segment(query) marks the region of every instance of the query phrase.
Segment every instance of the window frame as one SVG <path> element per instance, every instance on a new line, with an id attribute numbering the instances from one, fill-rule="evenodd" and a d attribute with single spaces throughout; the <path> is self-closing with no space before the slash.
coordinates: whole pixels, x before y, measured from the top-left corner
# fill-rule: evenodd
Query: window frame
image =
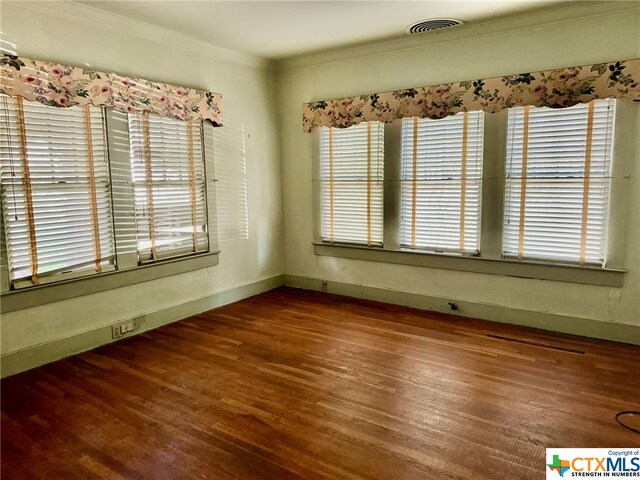
<path id="1" fill-rule="evenodd" d="M 115 251 L 115 263 L 117 268 L 90 275 L 75 276 L 71 274 L 57 280 L 19 289 L 12 289 L 9 277 L 3 215 L 0 215 L 0 287 L 1 298 L 0 305 L 0 313 L 6 313 L 62 300 L 148 281 L 217 265 L 219 252 L 217 233 L 214 157 L 213 126 L 208 122 L 204 122 L 203 131 L 203 146 L 207 219 L 208 251 L 143 263 L 139 261 L 137 247 L 134 251 L 124 252 L 117 246 L 122 244 L 122 228 L 114 217 Z M 103 113 L 105 118 L 110 170 L 116 165 L 130 165 L 130 159 L 127 114 L 106 108 Z M 133 215 L 133 198 L 131 198 L 131 214 Z M 112 208 L 115 212 L 115 203 Z"/>
<path id="2" fill-rule="evenodd" d="M 435 123 L 443 120 L 456 118 L 451 122 L 455 127 L 457 123 L 466 124 L 469 142 L 473 142 L 473 138 L 480 139 L 475 157 L 472 148 L 465 145 L 462 132 L 459 138 L 459 144 L 461 151 L 466 147 L 466 152 L 461 154 L 460 163 L 461 174 L 460 179 L 460 197 L 470 194 L 473 190 L 473 169 L 471 165 L 479 163 L 481 169 L 483 165 L 485 112 L 478 112 L 461 112 L 439 120 L 410 118 L 401 119 L 401 129 L 405 130 L 405 123 L 412 123 L 411 129 L 416 128 L 418 136 L 414 137 L 416 142 L 420 135 L 426 136 L 431 135 L 428 131 L 432 125 L 436 129 L 445 125 Z M 430 245 L 417 243 L 412 246 L 405 241 L 401 243 L 402 250 L 413 251 L 425 251 L 435 253 L 449 253 L 454 255 L 473 256 L 478 256 L 480 252 L 481 233 L 480 229 L 482 222 L 482 172 L 480 171 L 477 188 L 477 209 L 462 207 L 464 203 L 460 200 L 461 204 L 456 221 L 466 228 L 459 228 L 457 233 L 462 239 L 460 245 L 464 243 L 464 235 L 467 225 L 465 218 L 468 213 L 476 217 L 475 230 L 475 249 L 470 250 L 463 247 L 459 249 L 434 244 Z M 404 158 L 400 158 L 401 172 L 401 181 L 400 188 L 402 196 L 404 193 L 403 189 L 407 184 L 408 180 L 402 170 L 412 161 L 413 154 L 409 154 Z M 438 161 L 438 156 L 429 156 L 423 159 L 418 152 L 417 156 L 418 168 L 425 166 L 432 161 Z M 402 151 L 406 146 L 409 150 L 414 148 L 414 140 L 405 139 L 401 132 Z M 410 167 L 414 182 L 414 188 L 422 182 L 419 178 L 420 170 L 417 176 Z M 441 178 L 429 180 L 434 187 L 448 181 Z M 402 241 L 404 230 L 409 227 L 401 222 L 399 235 Z M 465 175 L 462 174 L 463 157 L 466 159 L 467 166 Z M 458 159 L 456 158 L 446 167 L 455 169 Z M 404 203 L 404 198 L 400 197 L 400 211 L 402 219 Z M 417 217 L 412 208 L 410 211 L 413 217 L 417 220 L 416 224 L 422 219 Z M 474 121 L 471 114 L 478 114 L 477 119 Z M 433 199 L 442 203 L 442 197 Z M 432 222 L 437 220 L 433 218 L 426 218 Z M 429 148 L 429 140 L 424 147 Z M 453 181 L 459 180 L 454 175 Z M 433 173 L 426 170 L 424 174 Z M 431 201 L 431 195 L 427 201 Z M 467 116 L 468 122 L 464 121 Z"/>
<path id="3" fill-rule="evenodd" d="M 485 114 L 483 161 L 480 206 L 480 255 L 474 256 L 451 253 L 401 249 L 399 244 L 400 226 L 400 189 L 401 119 L 385 125 L 384 142 L 384 241 L 382 247 L 373 247 L 329 244 L 321 241 L 320 232 L 320 184 L 319 135 L 317 128 L 312 133 L 314 230 L 312 244 L 315 255 L 460 271 L 614 287 L 622 287 L 625 273 L 625 224 L 628 208 L 624 190 L 635 161 L 634 138 L 630 133 L 640 127 L 639 104 L 630 101 L 618 100 L 613 124 L 626 125 L 626 128 L 614 127 L 612 174 L 610 193 L 606 251 L 607 265 L 603 267 L 590 265 L 582 266 L 549 261 L 517 260 L 502 257 L 502 248 L 506 162 L 507 111 Z"/>
<path id="4" fill-rule="evenodd" d="M 509 179 L 509 165 L 506 166 L 506 183 L 512 184 L 510 189 L 505 185 L 505 204 L 509 204 L 519 203 L 518 207 L 511 207 L 518 215 L 509 211 L 505 205 L 502 250 L 503 258 L 586 266 L 586 265 L 607 267 L 607 248 L 609 225 L 612 165 L 615 152 L 614 145 L 617 103 L 615 99 L 602 99 L 570 107 L 560 114 L 570 116 L 569 123 L 554 129 L 563 137 L 580 123 L 584 123 L 585 132 L 585 153 L 592 150 L 586 144 L 589 137 L 586 133 L 589 110 L 594 114 L 593 140 L 592 145 L 595 153 L 597 143 L 603 136 L 611 142 L 605 142 L 602 154 L 591 153 L 591 171 L 587 174 L 577 174 L 574 167 L 562 162 L 563 152 L 570 148 L 571 155 L 577 155 L 581 147 L 576 150 L 571 141 L 562 139 L 560 145 L 546 142 L 545 122 L 550 116 L 553 121 L 557 111 L 553 109 L 530 107 L 529 112 L 527 143 L 529 152 L 526 172 Z M 546 204 L 539 206 L 540 196 L 535 194 L 536 187 L 550 188 L 558 184 L 575 191 L 573 199 L 581 197 L 583 203 L 581 215 L 586 215 L 584 207 L 586 203 L 589 214 L 599 206 L 596 199 L 599 189 L 606 191 L 606 199 L 601 202 L 602 224 L 589 220 L 583 224 L 582 236 L 585 250 L 596 243 L 602 258 L 595 258 L 585 251 L 581 259 L 579 250 L 580 235 L 568 236 L 569 240 L 578 244 L 574 258 L 547 251 L 560 247 L 556 242 L 558 236 L 567 238 L 566 231 L 569 227 L 570 214 L 560 216 L 555 205 L 547 204 L 548 196 L 542 197 Z M 561 236 L 548 231 L 548 222 L 541 226 L 530 220 L 520 227 L 520 207 L 524 206 L 524 216 L 530 215 L 530 202 L 552 215 L 557 223 L 562 222 L 555 228 L 564 230 Z M 513 171 L 518 172 L 523 166 L 523 155 L 524 147 L 522 141 L 508 138 L 507 153 L 511 144 L 512 154 L 506 163 L 513 162 Z M 523 110 L 511 109 L 507 111 L 507 132 L 511 120 L 513 133 L 522 134 L 523 125 L 518 122 L 524 122 L 525 108 L 517 107 Z M 547 235 L 554 235 L 549 243 L 544 256 L 533 253 L 528 249 L 531 239 L 539 241 Z M 507 218 L 512 219 L 514 227 L 520 230 L 521 248 L 520 252 L 512 229 L 510 237 L 507 228 Z M 540 169 L 550 168 L 549 155 L 555 156 L 555 177 Z M 589 229 L 602 230 L 601 238 L 589 236 Z M 604 127 L 597 127 L 596 123 L 605 118 L 612 120 Z M 602 174 L 593 173 L 599 162 L 604 168 Z M 535 151 L 536 147 L 544 150 L 543 160 Z M 523 184 L 527 186 L 525 199 L 521 199 Z M 584 116 L 578 120 L 574 119 L 578 112 Z M 585 156 L 581 168 L 587 165 Z M 588 182 L 591 188 L 584 189 Z"/>
<path id="5" fill-rule="evenodd" d="M 106 108 L 87 105 L 83 107 L 72 107 L 73 111 L 32 102 L 22 99 L 23 113 L 28 150 L 36 150 L 29 162 L 29 169 L 42 167 L 43 155 L 31 142 L 39 141 L 41 146 L 47 145 L 49 167 L 46 178 L 43 174 L 31 175 L 31 189 L 50 192 L 54 195 L 60 184 L 73 186 L 77 189 L 86 186 L 86 193 L 91 197 L 90 179 L 84 185 L 81 179 L 81 168 L 87 168 L 84 174 L 89 175 L 89 159 L 92 157 L 96 205 L 91 221 L 92 225 L 79 225 L 71 218 L 70 225 L 86 227 L 77 233 L 86 235 L 89 228 L 98 230 L 90 232 L 95 246 L 96 234 L 98 234 L 98 244 L 105 254 L 104 246 L 110 248 L 109 254 L 100 260 L 100 269 L 94 266 L 95 260 L 69 264 L 72 259 L 65 255 L 64 260 L 67 266 L 46 270 L 36 275 L 37 281 L 26 275 L 11 280 L 11 271 L 7 272 L 8 289 L 19 290 L 39 285 L 44 285 L 71 279 L 88 277 L 104 272 L 116 270 L 115 239 L 112 217 L 112 198 L 110 173 L 108 159 L 108 145 L 106 125 Z M 71 129 L 64 131 L 65 136 L 78 127 L 78 122 L 82 122 L 85 129 L 86 113 L 90 114 L 91 139 L 93 143 L 86 144 L 86 130 L 76 134 L 85 142 L 80 149 L 74 150 L 73 156 L 85 149 L 91 149 L 92 156 L 85 155 L 86 166 L 80 167 L 71 154 L 63 156 L 63 165 L 66 169 L 73 167 L 77 176 L 63 182 L 55 181 L 60 172 L 56 170 L 55 161 L 58 157 L 50 153 L 61 145 L 56 139 L 49 140 L 48 128 Z M 9 269 L 8 244 L 4 212 L 0 212 L 2 219 L 2 238 L 3 258 L 2 267 Z M 34 223 L 41 221 L 46 224 L 52 218 L 50 214 L 39 215 L 35 199 L 33 201 Z M 51 110 L 55 111 L 55 117 L 50 125 L 42 128 L 38 126 L 40 116 L 49 114 Z M 107 182 L 108 188 L 100 188 L 100 180 L 96 177 L 102 169 L 102 180 Z M 99 200 L 105 202 L 107 208 L 101 217 L 99 213 Z M 1 100 L 14 104 L 15 98 L 3 94 Z M 46 263 L 47 255 L 38 253 L 38 264 Z M 62 207 L 78 207 L 77 203 L 72 200 L 70 205 L 63 203 Z M 14 113 L 16 116 L 20 105 L 16 100 Z M 40 245 L 46 250 L 48 245 L 45 239 Z M 106 222 L 106 231 L 99 226 L 100 222 Z M 96 145 L 96 139 L 102 146 L 100 150 Z M 99 121 L 94 120 L 99 114 Z M 26 210 L 23 216 L 27 217 Z M 35 120 L 36 124 L 30 123 Z"/>
<path id="6" fill-rule="evenodd" d="M 372 211 L 372 216 L 380 213 L 382 222 L 379 227 L 382 229 L 380 241 L 371 241 L 368 247 L 381 247 L 384 243 L 384 174 L 384 137 L 385 127 L 383 123 L 375 121 L 369 122 L 361 122 L 360 124 L 351 126 L 346 129 L 340 129 L 332 127 L 322 127 L 319 131 L 318 136 L 319 148 L 322 149 L 322 139 L 323 133 L 326 133 L 330 138 L 340 131 L 360 127 L 362 130 L 367 124 L 371 127 L 368 131 L 371 153 L 370 157 L 371 163 L 371 167 L 375 167 L 376 172 L 369 172 L 368 178 L 364 180 L 354 180 L 346 183 L 356 183 L 369 184 L 373 186 L 379 186 L 372 184 L 381 183 L 380 187 L 382 188 L 381 208 L 381 212 Z M 319 168 L 320 202 L 320 236 L 321 242 L 329 244 L 363 246 L 367 246 L 367 242 L 363 240 L 360 241 L 343 239 L 326 239 L 322 232 L 323 210 L 323 205 L 324 195 L 326 191 L 327 185 L 334 181 L 333 178 L 329 178 L 323 177 L 322 164 L 322 155 L 319 151 Z M 377 161 L 381 158 L 377 153 L 382 148 L 382 179 L 375 179 L 379 172 L 379 165 Z M 376 201 L 372 199 L 366 201 L 371 208 Z M 380 130 L 382 131 L 382 143 L 379 142 Z M 334 176 L 338 178 L 339 183 L 339 175 Z M 332 140 L 326 139 L 329 143 Z M 376 132 L 372 132 L 375 127 Z M 334 144 L 339 142 L 334 140 Z"/>
<path id="7" fill-rule="evenodd" d="M 153 208 L 156 212 L 156 217 L 163 218 L 160 211 L 161 205 L 156 203 L 160 198 L 149 197 L 146 189 L 159 190 L 176 183 L 184 188 L 188 187 L 187 180 L 169 181 L 165 179 L 153 180 L 148 185 L 148 179 L 135 181 L 133 171 L 130 178 L 134 191 L 134 213 L 137 238 L 137 251 L 139 264 L 156 263 L 165 260 L 188 257 L 209 252 L 209 247 L 207 194 L 206 187 L 207 178 L 206 167 L 206 160 L 204 145 L 204 120 L 198 122 L 194 121 L 192 125 L 193 149 L 195 149 L 198 141 L 201 152 L 201 158 L 192 155 L 194 161 L 193 170 L 193 184 L 188 195 L 194 195 L 190 200 L 193 207 L 197 193 L 197 172 L 200 167 L 198 163 L 202 162 L 202 181 L 203 188 L 204 232 L 197 232 L 197 226 L 193 233 L 186 236 L 192 238 L 193 250 L 183 247 L 172 246 L 169 254 L 162 254 L 160 245 L 163 232 L 158 228 L 154 228 L 154 234 L 158 238 L 158 258 L 154 259 L 151 247 L 143 249 L 141 248 L 140 233 L 150 221 L 146 215 L 140 215 L 140 208 L 144 212 L 151 207 L 138 205 L 135 191 L 136 187 L 145 189 L 146 199 L 153 198 Z M 151 169 L 155 169 L 154 160 L 161 164 L 165 158 L 163 151 L 158 154 L 152 143 L 157 142 L 164 143 L 163 138 L 157 138 L 153 133 L 153 128 L 172 128 L 179 123 L 188 130 L 187 122 L 182 122 L 158 116 L 154 121 L 149 113 L 148 117 L 151 149 Z M 131 130 L 133 125 L 143 130 L 144 115 L 139 112 L 128 113 L 129 141 L 133 138 Z M 199 252 L 197 238 L 201 237 L 200 233 L 204 233 L 206 244 Z M 134 148 L 130 148 L 130 162 L 134 162 L 134 150 L 136 155 L 142 153 Z M 145 163 L 144 158 L 136 158 L 135 162 Z M 135 135 L 143 136 L 143 132 L 139 131 Z M 137 165 L 141 170 L 144 165 Z M 150 243 L 153 235 L 149 234 Z M 140 151 L 145 147 L 139 146 Z M 195 212 L 191 212 L 192 219 Z"/>

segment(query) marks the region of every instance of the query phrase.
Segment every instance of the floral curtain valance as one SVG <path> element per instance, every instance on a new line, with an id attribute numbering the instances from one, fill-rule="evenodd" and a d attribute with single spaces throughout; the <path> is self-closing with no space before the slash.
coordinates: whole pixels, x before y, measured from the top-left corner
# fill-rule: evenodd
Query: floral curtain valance
<path id="1" fill-rule="evenodd" d="M 387 123 L 404 117 L 441 118 L 463 111 L 483 111 L 493 113 L 516 106 L 543 106 L 557 108 L 566 107 L 600 98 L 616 97 L 640 101 L 640 59 L 635 59 L 537 72 L 474 80 L 337 99 L 311 102 L 303 105 L 303 127 L 305 132 L 310 132 L 315 126 L 347 127 L 366 121 L 374 120 Z"/>
<path id="2" fill-rule="evenodd" d="M 12 96 L 20 96 L 28 100 L 59 107 L 81 106 L 89 104 L 108 107 L 125 112 L 140 111 L 147 111 L 179 120 L 202 119 L 210 120 L 216 126 L 222 126 L 222 98 L 219 94 L 160 83 L 82 68 L 29 59 L 12 55 L 3 54 L 0 58 L 0 92 Z"/>

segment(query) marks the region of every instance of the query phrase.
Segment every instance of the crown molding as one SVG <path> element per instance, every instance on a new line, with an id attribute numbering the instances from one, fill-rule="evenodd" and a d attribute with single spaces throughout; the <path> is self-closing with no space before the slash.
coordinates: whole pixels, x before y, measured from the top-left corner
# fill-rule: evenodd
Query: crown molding
<path id="1" fill-rule="evenodd" d="M 408 36 L 397 37 L 384 41 L 372 42 L 351 46 L 330 49 L 312 53 L 289 57 L 276 61 L 275 69 L 279 71 L 344 62 L 360 59 L 394 54 L 400 52 L 461 42 L 484 37 L 509 34 L 538 28 L 542 26 L 567 24 L 589 19 L 640 12 L 640 2 L 621 1 L 606 1 L 602 2 L 578 1 L 549 6 L 524 13 L 514 14 L 475 23 L 471 22 L 449 30 L 438 31 L 407 37 Z"/>
<path id="2" fill-rule="evenodd" d="M 198 53 L 215 59 L 250 67 L 264 69 L 273 69 L 273 62 L 269 59 L 217 46 L 178 32 L 124 16 L 99 9 L 83 3 L 79 3 L 73 0 L 65 0 L 53 2 L 38 2 L 20 1 L 10 2 L 12 7 L 25 9 L 97 27 L 121 34 L 138 38 L 162 45 Z"/>

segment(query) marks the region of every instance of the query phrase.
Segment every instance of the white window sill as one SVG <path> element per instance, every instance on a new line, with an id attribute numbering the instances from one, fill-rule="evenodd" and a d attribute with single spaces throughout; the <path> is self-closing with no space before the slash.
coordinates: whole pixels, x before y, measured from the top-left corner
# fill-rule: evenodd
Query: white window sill
<path id="1" fill-rule="evenodd" d="M 622 288 L 625 270 L 588 266 L 584 266 L 504 259 L 486 258 L 478 256 L 466 256 L 440 253 L 386 249 L 377 247 L 371 247 L 313 242 L 315 255 L 345 258 L 452 270 L 526 278 L 615 287 Z"/>
<path id="2" fill-rule="evenodd" d="M 141 265 L 134 268 L 110 271 L 99 274 L 66 280 L 2 293 L 0 303 L 0 313 L 4 314 L 10 312 L 108 290 L 200 269 L 217 265 L 219 250 L 207 253 L 162 261 L 157 263 Z"/>

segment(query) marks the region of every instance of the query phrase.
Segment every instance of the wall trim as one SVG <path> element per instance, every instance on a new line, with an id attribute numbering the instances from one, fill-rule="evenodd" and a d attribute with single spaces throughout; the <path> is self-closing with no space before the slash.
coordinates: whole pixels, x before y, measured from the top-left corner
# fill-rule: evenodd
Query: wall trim
<path id="1" fill-rule="evenodd" d="M 461 316 L 576 335 L 631 344 L 640 345 L 640 325 L 635 325 L 600 321 L 592 319 L 513 308 L 492 304 L 480 303 L 406 292 L 402 291 L 334 281 L 328 280 L 326 292 L 357 298 L 383 302 L 443 313 L 451 313 L 448 302 L 454 301 L 458 307 L 456 314 Z M 284 274 L 284 285 L 308 290 L 323 291 L 322 285 L 323 279 Z"/>
<path id="2" fill-rule="evenodd" d="M 514 259 L 492 258 L 477 256 L 458 255 L 384 248 L 314 242 L 313 246 L 315 255 L 425 267 L 525 278 L 584 284 L 589 284 L 622 288 L 625 270 L 568 264 L 558 264 L 530 261 L 518 261 Z"/>
<path id="3" fill-rule="evenodd" d="M 12 375 L 61 359 L 117 341 L 112 338 L 112 325 L 121 324 L 125 319 L 121 319 L 111 324 L 102 326 L 82 333 L 32 346 L 27 348 L 4 354 L 0 356 L 0 378 Z M 283 274 L 267 278 L 219 292 L 188 302 L 155 312 L 149 313 L 143 316 L 141 328 L 122 338 L 127 338 L 189 317 L 216 308 L 268 291 L 283 285 Z"/>
<path id="4" fill-rule="evenodd" d="M 460 309 L 455 313 L 461 316 L 607 340 L 640 345 L 640 326 L 599 321 L 592 319 L 518 309 L 492 304 L 486 304 L 453 299 Z M 308 290 L 323 291 L 322 279 L 284 274 L 271 277 L 223 291 L 169 308 L 144 315 L 141 328 L 124 338 L 151 330 L 189 317 L 216 308 L 248 298 L 284 285 Z M 109 324 L 75 335 L 0 355 L 0 377 L 2 378 L 117 341 L 112 339 L 112 324 Z M 327 281 L 327 293 L 377 301 L 444 313 L 451 313 L 448 303 L 452 299 L 342 282 Z M 123 323 L 122 319 L 113 325 Z"/>
<path id="5" fill-rule="evenodd" d="M 54 282 L 12 291 L 0 293 L 0 313 L 2 314 L 77 297 L 149 281 L 218 265 L 219 261 L 218 256 L 221 251 L 217 250 L 211 252 L 140 265 L 136 267 L 110 271 L 98 274 Z"/>
<path id="6" fill-rule="evenodd" d="M 439 46 L 480 38 L 514 33 L 551 25 L 561 25 L 606 16 L 623 15 L 640 10 L 638 6 L 632 2 L 618 1 L 610 1 L 605 3 L 587 2 L 575 2 L 567 4 L 545 6 L 535 10 L 509 14 L 476 22 L 471 22 L 455 29 L 447 30 L 428 35 L 406 36 L 391 38 L 385 41 L 364 42 L 358 45 L 350 45 L 287 57 L 276 61 L 276 70 L 280 71 L 350 61 L 428 47 Z M 557 67 L 544 66 L 533 70 L 541 70 L 565 67 L 565 64 Z M 504 25 L 516 24 L 506 29 Z M 612 61 L 611 57 L 600 61 Z M 510 74 L 515 72 L 504 72 L 504 74 Z"/>
<path id="7" fill-rule="evenodd" d="M 217 59 L 256 68 L 272 69 L 272 62 L 265 58 L 215 45 L 185 34 L 149 23 L 97 8 L 93 6 L 67 0 L 59 2 L 39 2 L 32 4 L 28 2 L 14 2 L 11 6 L 27 9 L 92 26 L 98 26 L 113 32 L 153 42 L 159 44 L 178 48 L 192 52 L 196 52 Z M 121 74 L 131 74 L 136 72 L 117 72 Z M 92 65 L 93 68 L 99 68 L 99 65 Z"/>

